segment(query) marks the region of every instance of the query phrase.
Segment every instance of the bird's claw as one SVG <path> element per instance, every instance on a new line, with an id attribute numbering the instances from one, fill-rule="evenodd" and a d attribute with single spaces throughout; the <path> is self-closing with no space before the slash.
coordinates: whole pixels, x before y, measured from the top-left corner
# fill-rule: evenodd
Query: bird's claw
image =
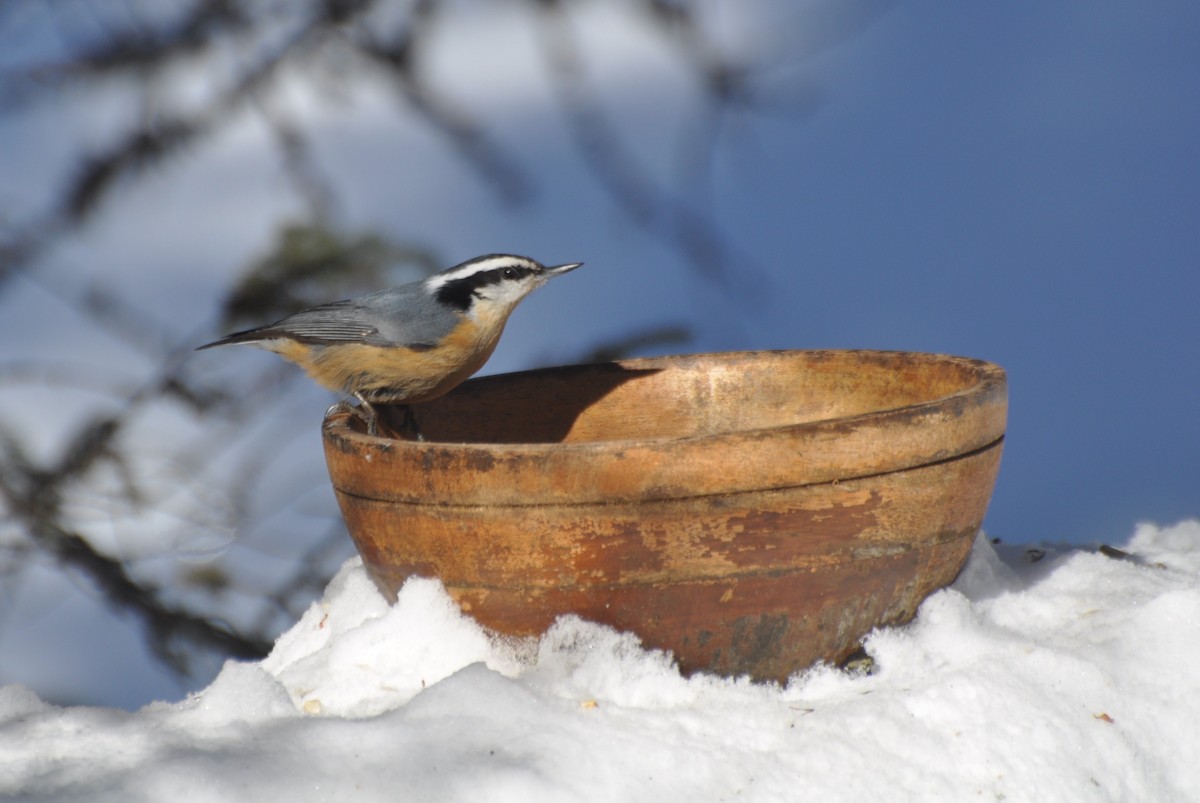
<path id="1" fill-rule="evenodd" d="M 339 413 L 353 413 L 354 409 L 347 401 L 338 401 L 327 409 L 324 417 L 327 419 Z"/>
<path id="2" fill-rule="evenodd" d="M 360 393 L 354 394 L 360 403 L 357 412 L 364 421 L 367 427 L 367 435 L 375 437 L 379 436 L 378 421 L 378 416 L 377 412 L 371 403 L 366 400 Z"/>
<path id="3" fill-rule="evenodd" d="M 346 401 L 340 401 L 330 406 L 325 413 L 326 419 L 336 414 L 343 413 L 354 415 L 364 422 L 368 436 L 378 436 L 377 414 L 373 407 L 363 399 L 359 398 L 360 406 L 355 406 Z"/>

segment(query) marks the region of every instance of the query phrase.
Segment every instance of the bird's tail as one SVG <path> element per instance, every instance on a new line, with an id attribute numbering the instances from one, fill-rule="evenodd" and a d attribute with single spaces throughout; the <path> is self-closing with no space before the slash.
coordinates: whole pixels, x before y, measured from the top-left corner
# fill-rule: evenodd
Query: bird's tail
<path id="1" fill-rule="evenodd" d="M 260 327 L 230 334 L 212 342 L 199 346 L 194 350 L 198 351 L 220 346 L 244 343 L 253 343 L 267 339 L 270 339 L 269 328 L 265 327 Z"/>

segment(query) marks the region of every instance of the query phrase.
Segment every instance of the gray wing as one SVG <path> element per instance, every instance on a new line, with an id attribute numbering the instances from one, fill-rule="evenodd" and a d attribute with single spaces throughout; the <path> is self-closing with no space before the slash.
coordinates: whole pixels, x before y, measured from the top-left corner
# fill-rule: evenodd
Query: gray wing
<path id="1" fill-rule="evenodd" d="M 431 348 L 449 334 L 461 318 L 460 314 L 441 306 L 427 294 L 420 282 L 377 292 L 361 298 L 330 303 L 299 312 L 270 325 L 232 334 L 201 348 L 227 344 L 286 338 L 313 345 L 344 343 L 360 343 L 379 346 L 395 346 L 422 349 Z"/>
<path id="2" fill-rule="evenodd" d="M 373 345 L 398 346 L 420 349 L 434 348 L 463 320 L 465 314 L 441 304 L 428 294 L 422 281 L 374 293 L 357 300 L 356 305 L 376 328 L 366 341 Z"/>
<path id="3" fill-rule="evenodd" d="M 312 308 L 295 314 L 259 331 L 264 337 L 283 336 L 306 343 L 339 342 L 362 342 L 376 334 L 377 328 L 371 320 L 367 310 L 361 308 L 353 301 L 341 301 Z"/>

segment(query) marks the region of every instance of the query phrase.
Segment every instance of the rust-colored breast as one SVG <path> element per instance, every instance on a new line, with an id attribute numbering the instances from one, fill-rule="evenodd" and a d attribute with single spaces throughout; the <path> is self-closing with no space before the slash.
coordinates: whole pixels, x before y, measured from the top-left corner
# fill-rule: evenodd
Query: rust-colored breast
<path id="1" fill-rule="evenodd" d="M 444 395 L 480 369 L 491 355 L 498 341 L 500 332 L 494 327 L 482 327 L 472 318 L 464 316 L 460 324 L 439 344 L 431 348 L 386 347 L 354 342 L 312 346 L 285 340 L 275 351 L 304 368 L 312 379 L 328 389 L 349 394 L 359 393 L 372 402 L 409 404 L 426 402 Z"/>

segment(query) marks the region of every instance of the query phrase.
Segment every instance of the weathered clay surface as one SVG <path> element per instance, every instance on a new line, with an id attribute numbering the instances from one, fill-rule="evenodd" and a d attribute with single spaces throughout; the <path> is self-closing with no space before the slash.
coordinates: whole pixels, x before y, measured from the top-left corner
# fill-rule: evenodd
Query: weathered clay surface
<path id="1" fill-rule="evenodd" d="M 994 365 L 955 357 L 883 352 L 759 352 L 648 359 L 499 376 L 469 382 L 444 399 L 414 409 L 425 442 L 365 436 L 345 414 L 325 424 L 326 460 L 349 529 L 376 583 L 391 596 L 409 575 L 437 576 L 467 612 L 498 632 L 520 635 L 541 633 L 559 614 L 572 613 L 637 633 L 647 645 L 672 650 L 683 668 L 779 680 L 817 660 L 838 660 L 872 627 L 910 619 L 923 597 L 952 580 L 963 564 L 987 507 L 999 465 L 1006 414 L 1005 374 Z"/>

